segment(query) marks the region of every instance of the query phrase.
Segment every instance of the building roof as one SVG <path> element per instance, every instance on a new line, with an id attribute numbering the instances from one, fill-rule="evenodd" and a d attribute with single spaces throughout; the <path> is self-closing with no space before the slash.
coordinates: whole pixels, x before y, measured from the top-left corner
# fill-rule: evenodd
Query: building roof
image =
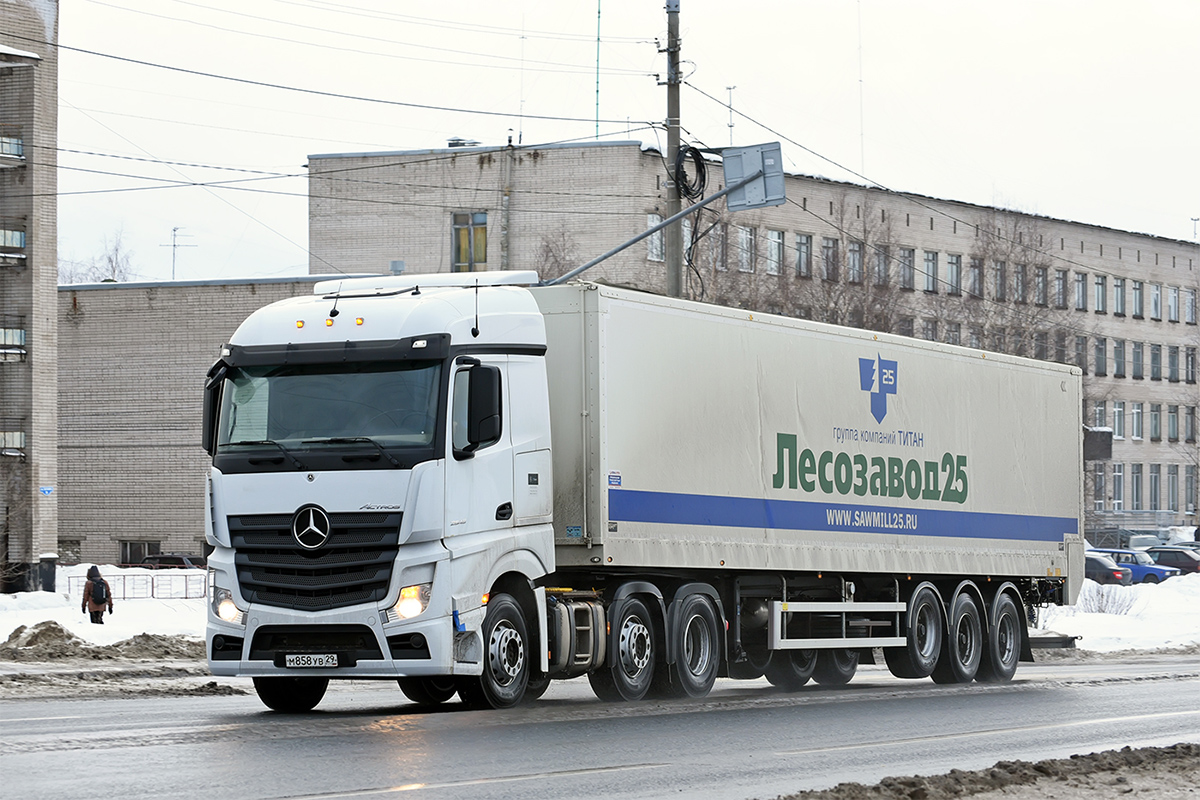
<path id="1" fill-rule="evenodd" d="M 0 57 L 12 57 L 36 60 L 41 60 L 41 56 L 32 52 L 24 51 L 2 45 L 0 45 Z"/>

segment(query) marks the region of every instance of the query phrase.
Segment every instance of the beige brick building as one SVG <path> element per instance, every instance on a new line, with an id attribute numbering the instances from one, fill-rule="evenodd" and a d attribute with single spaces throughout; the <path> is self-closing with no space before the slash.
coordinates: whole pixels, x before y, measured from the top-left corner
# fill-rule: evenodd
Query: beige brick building
<path id="1" fill-rule="evenodd" d="M 57 279 L 56 228 L 57 60 L 58 3 L 53 0 L 11 0 L 0 5 L 0 513 L 0 590 L 17 590 L 36 587 L 39 557 L 55 551 L 57 523 L 57 356 L 55 297 Z"/>
<path id="2" fill-rule="evenodd" d="M 1197 300 L 1200 254 L 1195 243 L 803 176 L 788 176 L 786 205 L 736 214 L 707 210 L 685 227 L 687 293 L 694 298 L 1076 364 L 1085 370 L 1085 421 L 1114 429 L 1113 460 L 1086 464 L 1087 530 L 1193 523 L 1197 491 Z M 310 273 L 435 272 L 476 269 L 537 269 L 545 278 L 561 274 L 643 231 L 664 214 L 668 173 L 662 155 L 633 141 L 568 146 L 467 148 L 310 156 Z M 666 286 L 662 241 L 657 235 L 593 269 L 587 278 L 659 292 Z M 720 165 L 709 164 L 709 193 L 720 189 Z"/>

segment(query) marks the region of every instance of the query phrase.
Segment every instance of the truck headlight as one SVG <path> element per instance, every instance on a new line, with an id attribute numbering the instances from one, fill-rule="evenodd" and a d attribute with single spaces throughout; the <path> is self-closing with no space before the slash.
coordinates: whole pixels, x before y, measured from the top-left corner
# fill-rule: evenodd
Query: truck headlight
<path id="1" fill-rule="evenodd" d="M 211 604 L 213 612 L 217 617 L 226 622 L 236 624 L 243 624 L 243 611 L 235 604 L 232 592 L 228 589 L 220 587 L 213 587 Z"/>
<path id="2" fill-rule="evenodd" d="M 424 612 L 428 606 L 432 587 L 432 583 L 425 583 L 417 585 L 408 586 L 401 589 L 399 600 L 394 607 L 392 617 L 405 620 L 413 618 Z"/>

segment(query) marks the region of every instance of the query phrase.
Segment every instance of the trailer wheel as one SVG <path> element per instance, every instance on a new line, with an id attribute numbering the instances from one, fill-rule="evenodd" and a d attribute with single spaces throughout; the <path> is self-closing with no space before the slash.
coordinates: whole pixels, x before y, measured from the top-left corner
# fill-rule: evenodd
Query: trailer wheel
<path id="1" fill-rule="evenodd" d="M 520 608 L 511 595 L 499 594 L 490 598 L 481 633 L 484 641 L 484 661 L 482 673 L 478 678 L 467 678 L 460 681 L 458 688 L 461 697 L 468 704 L 476 707 L 507 708 L 517 705 L 523 698 L 529 678 L 529 642 L 525 620 Z"/>
<path id="2" fill-rule="evenodd" d="M 669 634 L 675 638 L 676 661 L 672 664 L 658 664 L 651 692 L 660 697 L 706 697 L 713 687 L 720 664 L 720 632 L 715 611 L 710 600 L 702 595 L 695 594 L 686 596 L 681 603 L 679 614 L 680 626 Z"/>
<path id="3" fill-rule="evenodd" d="M 895 677 L 916 679 L 928 677 L 936 666 L 942 646 L 942 610 L 940 601 L 932 586 L 926 584 L 919 587 L 909 600 L 906 615 L 906 646 L 884 649 L 885 659 L 890 671 Z"/>
<path id="4" fill-rule="evenodd" d="M 776 651 L 766 671 L 766 678 L 773 685 L 788 692 L 800 690 L 813 676 L 816 665 L 818 650 L 807 650 Z"/>
<path id="5" fill-rule="evenodd" d="M 970 593 L 963 591 L 956 596 L 950 608 L 948 629 L 943 641 L 943 650 L 937 665 L 931 674 L 934 682 L 941 684 L 968 683 L 974 679 L 978 671 L 982 653 L 983 643 L 981 616 L 978 604 Z"/>
<path id="6" fill-rule="evenodd" d="M 410 700 L 420 705 L 435 705 L 443 703 L 451 699 L 457 691 L 457 684 L 454 678 L 447 676 L 436 676 L 432 677 L 406 677 L 398 679 L 398 684 L 402 693 Z"/>
<path id="7" fill-rule="evenodd" d="M 618 632 L 617 647 L 612 655 L 612 666 L 604 666 L 587 674 L 596 697 L 609 702 L 642 700 L 649 691 L 655 670 L 656 656 L 654 642 L 653 622 L 644 604 L 640 600 L 632 599 L 624 603 L 618 617 L 613 620 L 613 629 Z"/>
<path id="8" fill-rule="evenodd" d="M 818 650 L 812 678 L 819 684 L 831 686 L 844 685 L 852 679 L 856 672 L 859 660 L 859 654 L 857 650 L 845 649 Z"/>
<path id="9" fill-rule="evenodd" d="M 1010 595 L 1003 593 L 996 597 L 992 613 L 992 618 L 986 638 L 986 644 L 977 677 L 980 682 L 1008 682 L 1015 673 L 1020 656 L 1021 624 L 1018 610 Z"/>
<path id="10" fill-rule="evenodd" d="M 322 699 L 328 687 L 328 679 L 316 677 L 283 676 L 279 677 L 253 677 L 253 684 L 260 700 L 270 709 L 283 713 L 302 713 L 312 710 Z"/>

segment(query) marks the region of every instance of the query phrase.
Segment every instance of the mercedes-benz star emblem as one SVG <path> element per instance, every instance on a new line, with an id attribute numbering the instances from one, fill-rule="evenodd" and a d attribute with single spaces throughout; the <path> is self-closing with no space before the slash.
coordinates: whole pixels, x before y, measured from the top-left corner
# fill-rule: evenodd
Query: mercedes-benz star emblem
<path id="1" fill-rule="evenodd" d="M 320 548 L 328 541 L 331 531 L 331 524 L 328 514 L 318 506 L 305 506 L 296 512 L 292 521 L 291 528 L 293 536 L 299 545 L 308 550 L 314 550 Z"/>

